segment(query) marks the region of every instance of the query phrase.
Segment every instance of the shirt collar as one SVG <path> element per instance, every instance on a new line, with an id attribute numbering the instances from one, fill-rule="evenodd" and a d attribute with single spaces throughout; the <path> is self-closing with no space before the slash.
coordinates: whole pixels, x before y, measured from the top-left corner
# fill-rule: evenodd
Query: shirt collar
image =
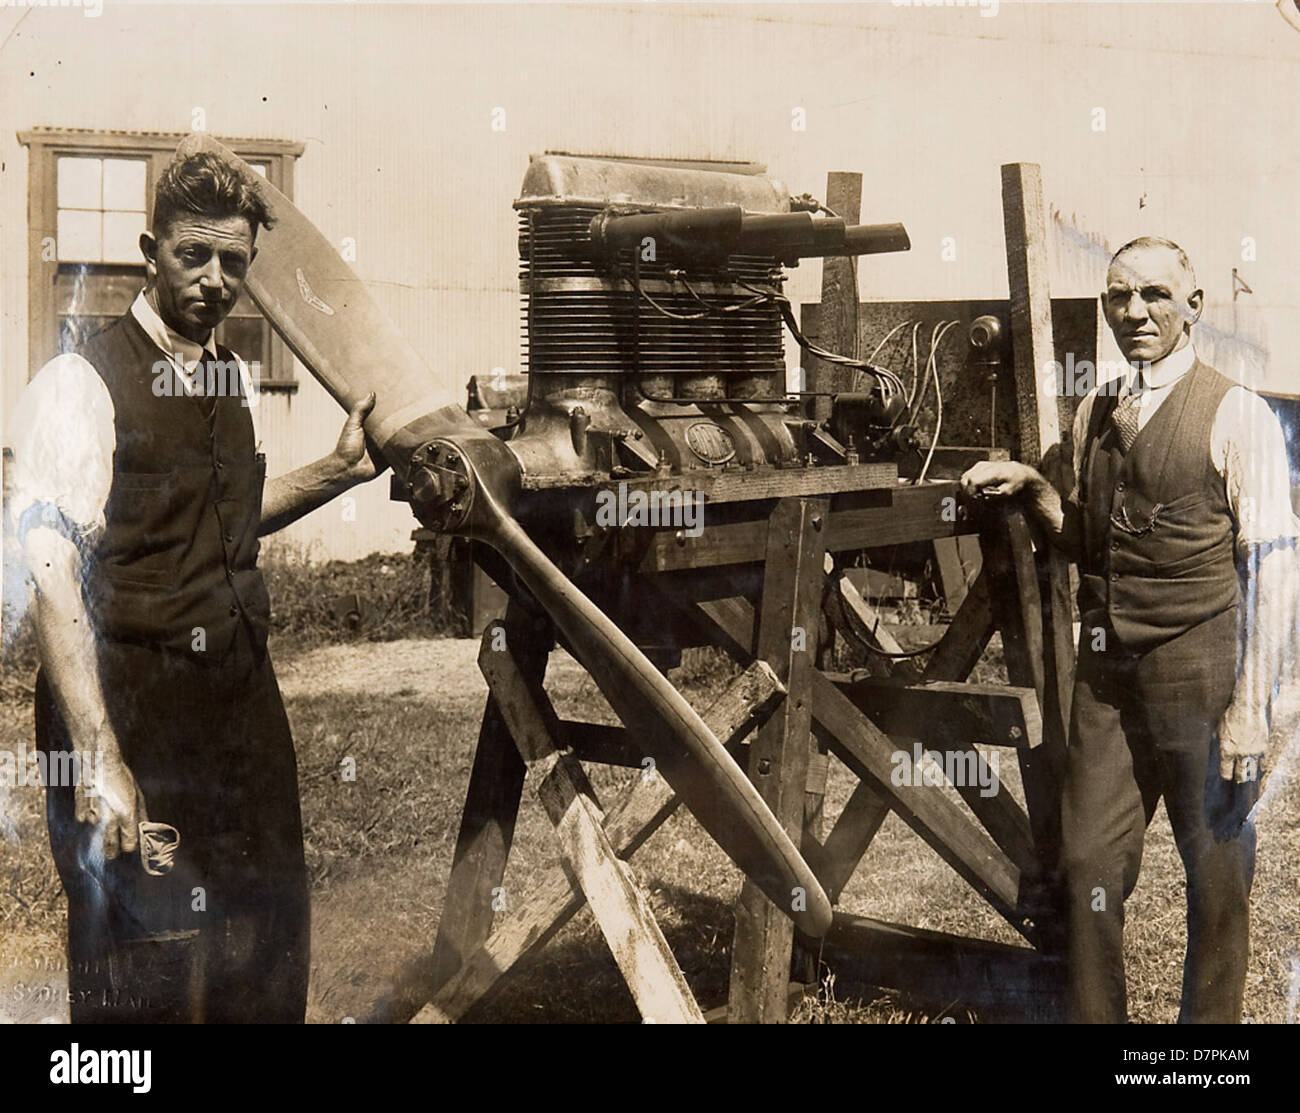
<path id="1" fill-rule="evenodd" d="M 201 346 L 182 336 L 167 325 L 149 304 L 142 289 L 131 305 L 131 313 L 152 342 L 188 373 L 204 354 L 212 360 L 218 359 L 214 336 L 210 331 L 205 344 Z"/>
<path id="2" fill-rule="evenodd" d="M 1194 347 L 1190 342 L 1183 347 L 1141 369 L 1141 379 L 1144 389 L 1158 389 L 1172 385 L 1190 370 L 1197 358 Z"/>

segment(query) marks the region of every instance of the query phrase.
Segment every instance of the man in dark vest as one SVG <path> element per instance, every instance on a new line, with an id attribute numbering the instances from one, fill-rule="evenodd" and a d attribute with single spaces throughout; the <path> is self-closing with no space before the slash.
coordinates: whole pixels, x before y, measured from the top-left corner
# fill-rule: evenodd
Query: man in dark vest
<path id="1" fill-rule="evenodd" d="M 303 1021 L 308 973 L 309 906 L 293 746 L 266 644 L 270 602 L 257 562 L 259 539 L 377 473 L 361 428 L 374 396 L 352 410 L 332 454 L 269 483 L 255 440 L 248 370 L 234 354 L 213 342 L 213 331 L 235 305 L 268 214 L 256 194 L 212 156 L 198 155 L 169 165 L 157 184 L 151 231 L 140 236 L 148 283 L 126 314 L 80 347 L 51 361 L 29 383 L 12 422 L 13 488 L 9 511 L 25 555 L 42 665 L 37 679 L 35 717 L 38 747 L 48 754 L 80 754 L 82 777 L 46 787 L 51 848 L 67 894 L 70 1001 L 73 1021 Z"/>
<path id="2" fill-rule="evenodd" d="M 1295 671 L 1289 633 L 1295 593 L 1297 520 L 1292 512 L 1288 461 L 1280 425 L 1264 401 L 1198 359 L 1190 335 L 1204 298 L 1185 252 L 1170 241 L 1145 236 L 1122 247 L 1111 262 L 1101 304 L 1127 365 L 1126 375 L 1092 390 L 1080 403 L 1074 421 L 1074 490 L 1064 503 L 1048 480 L 1023 463 L 981 462 L 961 477 L 968 496 L 1021 497 L 1052 540 L 1078 562 L 1081 631 L 1062 806 L 1062 871 L 1068 920 L 1068 1015 L 1075 1022 L 1124 1022 L 1127 1008 L 1122 944 L 1123 904 L 1137 882 L 1146 828 L 1162 795 L 1187 876 L 1188 930 L 1180 1022 L 1237 1023 L 1241 1017 L 1248 948 L 1249 900 L 1255 853 L 1253 814 L 1268 756 L 1270 711 L 1278 678 Z"/>

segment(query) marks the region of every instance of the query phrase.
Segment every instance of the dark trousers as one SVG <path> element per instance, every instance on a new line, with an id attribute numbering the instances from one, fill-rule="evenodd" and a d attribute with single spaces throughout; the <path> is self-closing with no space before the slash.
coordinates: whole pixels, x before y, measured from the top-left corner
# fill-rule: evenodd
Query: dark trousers
<path id="1" fill-rule="evenodd" d="M 1062 808 L 1063 862 L 1069 931 L 1067 1016 L 1074 1022 L 1123 1023 L 1127 1016 L 1123 947 L 1124 902 L 1137 884 L 1145 831 L 1162 795 L 1187 877 L 1187 942 L 1180 1023 L 1236 1023 L 1240 1020 L 1248 951 L 1249 895 L 1254 870 L 1255 834 L 1249 815 L 1258 794 L 1257 785 L 1233 785 L 1219 777 L 1218 722 L 1230 699 L 1236 676 L 1236 610 L 1215 617 L 1172 641 L 1139 656 L 1122 651 L 1112 631 L 1105 630 L 1107 650 L 1092 650 L 1094 623 L 1083 622 Z"/>
<path id="2" fill-rule="evenodd" d="M 309 905 L 294 754 L 289 727 L 269 658 L 241 638 L 225 664 L 213 665 L 157 649 L 123 644 L 102 644 L 99 664 L 107 708 L 126 762 L 144 795 L 149 819 L 176 826 L 181 836 L 172 871 L 160 877 L 145 872 L 138 853 L 104 862 L 90 826 L 76 822 L 71 786 L 47 788 L 47 817 L 52 851 L 68 898 L 69 987 L 73 1022 L 302 1022 L 305 1013 L 309 936 Z M 35 710 L 37 745 L 48 751 L 72 747 L 44 672 L 38 674 Z"/>

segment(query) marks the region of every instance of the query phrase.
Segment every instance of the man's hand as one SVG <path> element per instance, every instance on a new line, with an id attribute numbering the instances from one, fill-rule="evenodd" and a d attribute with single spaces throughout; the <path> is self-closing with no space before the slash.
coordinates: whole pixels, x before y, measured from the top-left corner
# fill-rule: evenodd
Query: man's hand
<path id="1" fill-rule="evenodd" d="M 1033 467 L 1014 461 L 979 461 L 960 477 L 961 492 L 968 498 L 1020 499 L 1024 507 L 1044 530 L 1048 539 L 1072 560 L 1078 560 L 1079 528 L 1077 509 L 1063 501 L 1050 481 Z"/>
<path id="2" fill-rule="evenodd" d="M 1039 485 L 1047 482 L 1033 467 L 1014 461 L 981 461 L 975 464 L 962 475 L 960 481 L 963 493 L 968 497 L 1014 497 L 1025 493 L 1036 494 Z"/>
<path id="3" fill-rule="evenodd" d="M 104 859 L 115 859 L 120 854 L 134 854 L 138 847 L 138 824 L 148 820 L 144 799 L 131 772 L 122 758 L 115 739 L 100 739 L 96 744 L 97 766 L 93 782 L 89 783 L 84 772 L 75 790 L 75 817 L 80 822 L 92 824 L 102 837 Z"/>
<path id="4" fill-rule="evenodd" d="M 1270 733 L 1267 722 L 1263 722 L 1234 699 L 1229 705 L 1219 724 L 1220 775 L 1225 780 L 1237 783 L 1249 783 L 1258 780 L 1262 787 L 1267 775 L 1265 768 Z"/>
<path id="5" fill-rule="evenodd" d="M 363 426 L 364 421 L 373 409 L 376 399 L 375 392 L 370 392 L 352 408 L 345 422 L 334 452 L 335 456 L 342 466 L 347 480 L 351 483 L 365 482 L 375 477 L 387 468 L 387 464 L 376 461 L 369 449 Z"/>

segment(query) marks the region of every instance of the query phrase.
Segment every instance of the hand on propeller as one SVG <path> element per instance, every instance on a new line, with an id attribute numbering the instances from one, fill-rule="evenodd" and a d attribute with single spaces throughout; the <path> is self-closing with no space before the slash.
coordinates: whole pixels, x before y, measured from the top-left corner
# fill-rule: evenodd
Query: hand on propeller
<path id="1" fill-rule="evenodd" d="M 372 391 L 353 406 L 345 422 L 334 452 L 345 469 L 346 478 L 352 483 L 359 483 L 371 480 L 387 469 L 389 465 L 383 459 L 378 450 L 366 436 L 363 423 L 375 406 L 376 394 Z"/>

